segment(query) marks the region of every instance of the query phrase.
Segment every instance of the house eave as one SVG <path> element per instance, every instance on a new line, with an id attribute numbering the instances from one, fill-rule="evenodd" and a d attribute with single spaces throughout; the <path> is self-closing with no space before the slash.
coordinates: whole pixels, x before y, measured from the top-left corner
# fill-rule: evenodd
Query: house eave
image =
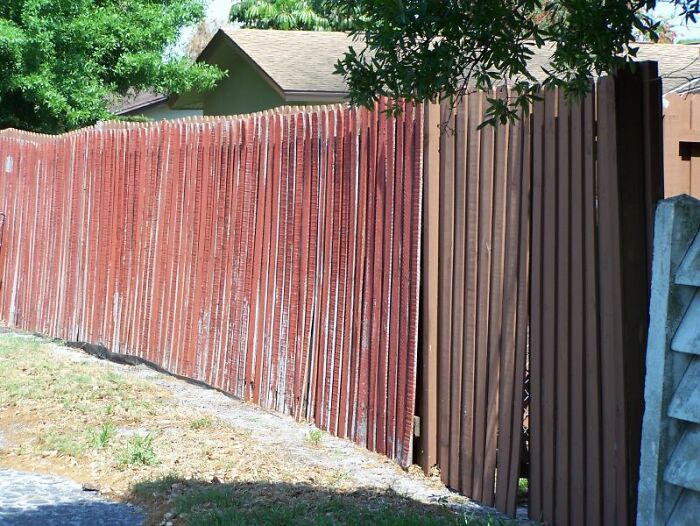
<path id="1" fill-rule="evenodd" d="M 345 92 L 313 91 L 299 91 L 289 90 L 284 92 L 285 101 L 291 103 L 305 102 L 336 103 L 345 102 L 349 100 L 349 94 Z"/>

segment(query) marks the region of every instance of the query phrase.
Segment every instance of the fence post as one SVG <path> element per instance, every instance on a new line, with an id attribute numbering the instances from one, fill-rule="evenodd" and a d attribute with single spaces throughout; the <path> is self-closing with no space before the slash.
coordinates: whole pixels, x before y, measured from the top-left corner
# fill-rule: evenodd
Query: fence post
<path id="1" fill-rule="evenodd" d="M 640 63 L 636 72 L 622 72 L 616 76 L 616 104 L 618 167 L 621 272 L 622 286 L 622 377 L 626 418 L 624 441 L 627 459 L 627 524 L 633 524 L 636 516 L 637 488 L 639 473 L 641 431 L 643 411 L 644 382 L 650 295 L 653 228 L 656 204 L 663 198 L 663 150 L 661 84 L 656 62 Z"/>

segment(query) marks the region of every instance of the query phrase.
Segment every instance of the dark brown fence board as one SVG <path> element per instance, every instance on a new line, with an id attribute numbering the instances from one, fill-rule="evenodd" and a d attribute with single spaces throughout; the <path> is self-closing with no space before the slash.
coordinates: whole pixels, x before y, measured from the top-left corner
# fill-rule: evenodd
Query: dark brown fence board
<path id="1" fill-rule="evenodd" d="M 481 109 L 481 99 L 479 94 L 470 94 L 466 102 L 468 111 L 466 132 L 468 136 L 467 153 L 467 172 L 468 182 L 467 187 L 466 264 L 465 287 L 465 309 L 464 348 L 461 397 L 463 410 L 461 416 L 461 435 L 459 443 L 460 452 L 461 490 L 466 494 L 471 494 L 474 481 L 474 440 L 475 386 L 477 310 L 479 235 L 479 174 L 481 134 L 477 127 L 480 123 Z"/>
<path id="2" fill-rule="evenodd" d="M 515 324 L 515 346 L 513 350 L 515 365 L 515 375 L 512 388 L 513 394 L 512 403 L 514 407 L 512 417 L 510 446 L 511 450 L 508 477 L 507 505 L 501 509 L 512 515 L 515 513 L 519 489 L 519 478 L 521 474 L 521 464 L 523 440 L 524 414 L 523 410 L 524 400 L 524 386 L 528 355 L 528 323 L 530 319 L 530 290 L 531 241 L 532 233 L 531 229 L 532 211 L 531 189 L 532 181 L 532 116 L 523 116 L 522 163 L 520 209 L 520 221 L 518 225 L 518 294 Z"/>
<path id="3" fill-rule="evenodd" d="M 598 118 L 599 137 L 598 154 L 599 170 L 598 174 L 599 192 L 600 288 L 601 358 L 603 413 L 603 436 L 615 446 L 603 448 L 603 464 L 605 471 L 603 479 L 603 519 L 606 524 L 623 524 L 626 520 L 626 502 L 623 496 L 625 491 L 626 459 L 614 452 L 623 448 L 624 396 L 624 381 L 616 377 L 616 371 L 622 371 L 622 277 L 620 273 L 620 218 L 617 170 L 615 107 L 615 85 L 613 79 L 608 77 L 599 81 Z"/>
<path id="4" fill-rule="evenodd" d="M 420 407 L 419 412 L 421 416 L 420 445 L 417 461 L 427 471 L 437 464 L 438 380 L 437 368 L 438 362 L 438 296 L 440 217 L 440 106 L 435 103 L 427 103 L 424 110 L 425 119 L 424 132 L 424 205 L 423 228 L 421 300 L 421 325 L 422 329 L 421 352 L 419 356 Z"/>
<path id="5" fill-rule="evenodd" d="M 473 463 L 474 461 L 473 484 L 473 494 L 478 500 L 482 500 L 485 494 L 484 479 L 486 448 L 488 388 L 488 378 L 489 296 L 492 253 L 491 249 L 493 225 L 494 152 L 494 127 L 484 127 L 481 133 L 479 168 L 479 214 L 477 298 L 476 302 L 477 316 L 475 375 L 474 387 L 475 391 Z M 480 99 L 481 111 L 477 114 L 480 121 L 484 119 L 487 101 L 485 93 L 477 93 Z"/>
<path id="6" fill-rule="evenodd" d="M 511 489 L 511 465 L 513 453 L 513 434 L 519 435 L 519 428 L 514 430 L 512 426 L 514 410 L 514 396 L 516 360 L 513 352 L 516 348 L 516 327 L 510 320 L 516 320 L 518 285 L 517 287 L 518 271 L 519 230 L 522 177 L 523 170 L 522 161 L 522 121 L 511 125 L 509 131 L 509 146 L 508 150 L 505 204 L 505 213 L 506 235 L 504 251 L 504 284 L 503 289 L 504 301 L 502 305 L 503 336 L 498 343 L 502 361 L 500 375 L 501 379 L 498 383 L 500 412 L 498 425 L 499 435 L 498 440 L 497 471 L 508 475 L 496 478 L 496 506 L 500 509 L 508 509 Z"/>
<path id="7" fill-rule="evenodd" d="M 543 304 L 543 275 L 544 183 L 544 100 L 536 101 L 533 108 L 532 157 L 532 241 L 530 269 L 531 274 L 530 339 L 530 430 L 540 429 L 543 420 L 542 391 L 543 363 L 541 353 L 543 342 L 543 325 L 541 304 Z M 543 512 L 542 461 L 543 451 L 542 434 L 530 432 L 529 497 L 529 517 L 541 518 Z"/>
<path id="8" fill-rule="evenodd" d="M 571 414 L 569 401 L 571 385 L 570 368 L 570 312 L 571 306 L 569 294 L 571 287 L 570 273 L 571 215 L 571 199 L 570 192 L 571 182 L 570 119 L 571 109 L 565 98 L 562 90 L 558 91 L 557 109 L 557 133 L 556 146 L 557 168 L 556 180 L 557 186 L 556 238 L 557 242 L 556 253 L 556 344 L 554 348 L 556 355 L 556 372 L 554 377 L 556 388 L 555 460 L 554 515 L 557 524 L 569 524 L 569 474 L 570 451 L 573 446 L 570 442 L 573 438 L 569 426 Z"/>
<path id="9" fill-rule="evenodd" d="M 504 289 L 504 251 L 506 219 L 505 196 L 508 175 L 507 154 L 509 147 L 509 128 L 506 124 L 494 128 L 493 191 L 493 210 L 492 221 L 493 225 L 490 242 L 491 263 L 488 306 L 489 312 L 488 357 L 485 453 L 483 477 L 484 481 L 484 503 L 492 507 L 495 497 L 495 482 L 497 458 L 498 421 L 502 401 L 498 398 L 502 359 L 500 348 L 504 330 L 503 321 Z M 502 99 L 507 96 L 504 88 L 497 90 L 497 97 Z"/>
<path id="10" fill-rule="evenodd" d="M 455 152 L 454 169 L 454 234 L 451 321 L 450 394 L 450 415 L 461 415 L 462 358 L 464 354 L 465 286 L 466 262 L 465 244 L 466 236 L 467 148 L 467 112 L 463 101 L 455 108 L 454 131 Z M 459 487 L 460 479 L 460 449 L 454 445 L 459 443 L 461 418 L 450 417 L 450 450 L 449 483 L 451 487 Z"/>
<path id="11" fill-rule="evenodd" d="M 596 119 L 596 97 L 592 94 L 585 99 L 583 119 L 584 137 L 584 172 L 583 176 L 584 208 L 584 241 L 585 257 L 584 264 L 585 350 L 585 416 L 586 420 L 585 447 L 586 466 L 585 473 L 585 510 L 587 523 L 602 523 L 602 456 L 600 446 L 602 423 L 602 406 L 600 388 L 600 316 L 597 307 L 599 300 L 599 290 L 597 218 L 597 210 L 596 197 L 597 193 L 596 170 L 597 144 L 595 139 Z"/>
<path id="12" fill-rule="evenodd" d="M 584 295 L 585 288 L 584 279 L 585 232 L 584 227 L 584 151 L 585 145 L 584 115 L 585 101 L 576 101 L 571 108 L 570 134 L 571 142 L 570 175 L 570 289 L 571 293 L 570 312 L 570 365 L 569 369 L 570 411 L 570 474 L 585 473 L 585 438 L 584 347 L 585 337 L 584 322 L 585 318 Z M 585 505 L 584 476 L 570 477 L 571 484 L 566 484 L 568 493 L 570 510 L 570 524 L 583 526 L 585 522 Z"/>
<path id="13" fill-rule="evenodd" d="M 541 350 L 542 370 L 541 382 L 543 418 L 551 427 L 551 433 L 544 433 L 542 445 L 542 458 L 543 496 L 543 513 L 545 517 L 554 517 L 555 500 L 548 497 L 556 492 L 555 484 L 556 454 L 558 445 L 556 441 L 556 388 L 558 355 L 557 344 L 557 293 L 558 287 L 557 264 L 557 199 L 558 177 L 556 161 L 557 111 L 557 99 L 555 91 L 548 91 L 544 93 L 545 104 L 544 131 L 545 149 L 544 153 L 543 198 L 543 253 L 543 294 L 541 308 L 543 312 L 542 318 L 543 341 Z"/>
<path id="14" fill-rule="evenodd" d="M 438 343 L 440 350 L 438 358 L 439 391 L 438 398 L 439 424 L 438 438 L 439 442 L 439 462 L 442 480 L 449 483 L 450 451 L 450 409 L 451 405 L 449 388 L 451 376 L 451 328 L 453 253 L 454 233 L 454 140 L 448 131 L 454 127 L 454 116 L 450 107 L 443 105 L 441 109 L 441 125 L 443 129 L 441 135 L 440 158 L 440 257 L 439 262 L 440 268 L 439 303 L 438 320 L 439 324 Z"/>

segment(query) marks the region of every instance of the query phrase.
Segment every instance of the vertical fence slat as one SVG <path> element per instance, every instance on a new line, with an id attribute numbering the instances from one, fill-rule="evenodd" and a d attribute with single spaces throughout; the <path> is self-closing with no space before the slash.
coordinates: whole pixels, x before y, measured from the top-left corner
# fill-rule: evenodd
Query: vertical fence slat
<path id="1" fill-rule="evenodd" d="M 441 124 L 442 130 L 440 142 L 440 247 L 439 273 L 438 346 L 438 406 L 439 416 L 438 445 L 439 449 L 438 458 L 443 482 L 449 483 L 450 449 L 450 415 L 451 341 L 452 275 L 453 269 L 454 167 L 454 137 L 447 131 L 453 124 L 453 116 L 450 108 L 443 104 L 441 108 Z"/>
<path id="2" fill-rule="evenodd" d="M 542 382 L 543 374 L 543 364 L 542 349 L 544 336 L 543 329 L 542 311 L 540 307 L 543 303 L 543 281 L 544 205 L 544 161 L 543 157 L 544 147 L 544 101 L 540 100 L 535 103 L 533 108 L 532 157 L 532 209 L 531 288 L 530 345 L 530 428 L 529 511 L 530 517 L 543 517 L 543 473 L 542 466 L 543 446 L 542 435 L 538 430 L 542 428 L 543 416 L 542 400 L 543 396 Z"/>
<path id="3" fill-rule="evenodd" d="M 584 385 L 585 381 L 584 344 L 586 336 L 584 326 L 585 317 L 584 296 L 585 287 L 584 278 L 584 259 L 585 253 L 584 238 L 584 177 L 587 175 L 584 170 L 585 141 L 584 116 L 585 101 L 572 103 L 570 138 L 571 142 L 570 183 L 570 262 L 570 290 L 571 294 L 570 313 L 570 344 L 571 348 L 569 369 L 570 373 L 570 423 L 571 443 L 569 473 L 583 475 L 585 471 L 585 398 Z M 567 487 L 570 510 L 570 521 L 572 525 L 585 525 L 585 476 L 573 476 Z"/>
<path id="4" fill-rule="evenodd" d="M 427 474 L 433 466 L 437 464 L 438 380 L 438 284 L 440 252 L 439 247 L 440 225 L 440 169 L 439 165 L 440 153 L 440 107 L 435 103 L 427 103 L 424 110 L 425 120 L 423 135 L 424 147 L 424 199 L 423 232 L 421 256 L 421 324 L 422 336 L 418 378 L 420 383 L 420 445 L 418 461 Z"/>
<path id="5" fill-rule="evenodd" d="M 460 429 L 461 419 L 455 416 L 462 413 L 461 399 L 462 375 L 462 358 L 464 351 L 465 296 L 464 291 L 466 272 L 466 255 L 465 251 L 467 208 L 466 204 L 467 180 L 467 115 L 464 101 L 460 101 L 457 107 L 453 109 L 455 118 L 450 122 L 454 122 L 453 137 L 455 145 L 454 152 L 454 225 L 452 289 L 451 322 L 451 334 L 449 394 L 450 404 L 449 409 L 450 417 L 449 487 L 458 488 L 460 483 Z"/>
<path id="6" fill-rule="evenodd" d="M 466 208 L 467 218 L 466 247 L 465 308 L 464 349 L 462 379 L 462 393 L 461 436 L 459 444 L 461 455 L 460 468 L 462 473 L 461 492 L 471 496 L 474 482 L 474 448 L 475 382 L 477 323 L 479 236 L 479 222 L 480 176 L 479 172 L 480 158 L 481 132 L 478 128 L 481 120 L 481 99 L 478 93 L 468 95 L 467 106 L 467 125 L 464 131 L 467 135 L 467 204 Z"/>
<path id="7" fill-rule="evenodd" d="M 557 269 L 556 300 L 556 378 L 555 441 L 556 445 L 554 499 L 555 505 L 554 516 L 557 524 L 569 524 L 569 464 L 572 439 L 569 426 L 571 416 L 570 401 L 571 374 L 570 367 L 570 294 L 571 285 L 570 274 L 570 240 L 571 223 L 570 173 L 571 163 L 570 138 L 570 106 L 565 99 L 563 91 L 559 89 L 557 104 L 558 109 L 556 146 L 557 152 L 557 187 L 556 234 L 557 242 L 556 265 Z"/>
<path id="8" fill-rule="evenodd" d="M 489 365 L 488 344 L 490 317 L 489 307 L 491 279 L 493 216 L 494 168 L 494 146 L 495 133 L 493 127 L 483 127 L 481 133 L 479 168 L 479 213 L 478 236 L 478 267 L 476 308 L 477 316 L 476 322 L 475 373 L 474 378 L 475 390 L 474 435 L 473 453 L 474 457 L 473 494 L 479 501 L 492 489 L 484 487 L 488 402 L 488 369 Z M 483 121 L 488 102 L 486 93 L 479 93 L 480 105 L 479 120 Z"/>
<path id="9" fill-rule="evenodd" d="M 490 243 L 491 263 L 488 306 L 489 312 L 488 351 L 488 375 L 484 474 L 484 503 L 490 506 L 494 504 L 497 455 L 498 423 L 502 400 L 500 399 L 499 386 L 501 379 L 502 356 L 500 346 L 503 337 L 504 269 L 504 247 L 506 232 L 506 183 L 508 166 L 507 153 L 509 149 L 509 126 L 502 124 L 494 128 L 494 141 L 492 217 L 493 224 Z M 504 87 L 495 94 L 497 98 L 506 99 L 507 95 Z"/>

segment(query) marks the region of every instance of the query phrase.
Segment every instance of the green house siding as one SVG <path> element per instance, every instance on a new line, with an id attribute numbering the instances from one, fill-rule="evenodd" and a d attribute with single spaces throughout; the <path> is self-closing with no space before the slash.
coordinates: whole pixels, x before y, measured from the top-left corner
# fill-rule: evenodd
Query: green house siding
<path id="1" fill-rule="evenodd" d="M 203 110 L 205 116 L 213 116 L 252 113 L 278 107 L 285 104 L 284 100 L 255 69 L 242 58 L 232 52 L 228 46 L 216 46 L 207 62 L 218 66 L 228 72 L 228 76 L 220 82 L 216 88 L 204 97 Z"/>

